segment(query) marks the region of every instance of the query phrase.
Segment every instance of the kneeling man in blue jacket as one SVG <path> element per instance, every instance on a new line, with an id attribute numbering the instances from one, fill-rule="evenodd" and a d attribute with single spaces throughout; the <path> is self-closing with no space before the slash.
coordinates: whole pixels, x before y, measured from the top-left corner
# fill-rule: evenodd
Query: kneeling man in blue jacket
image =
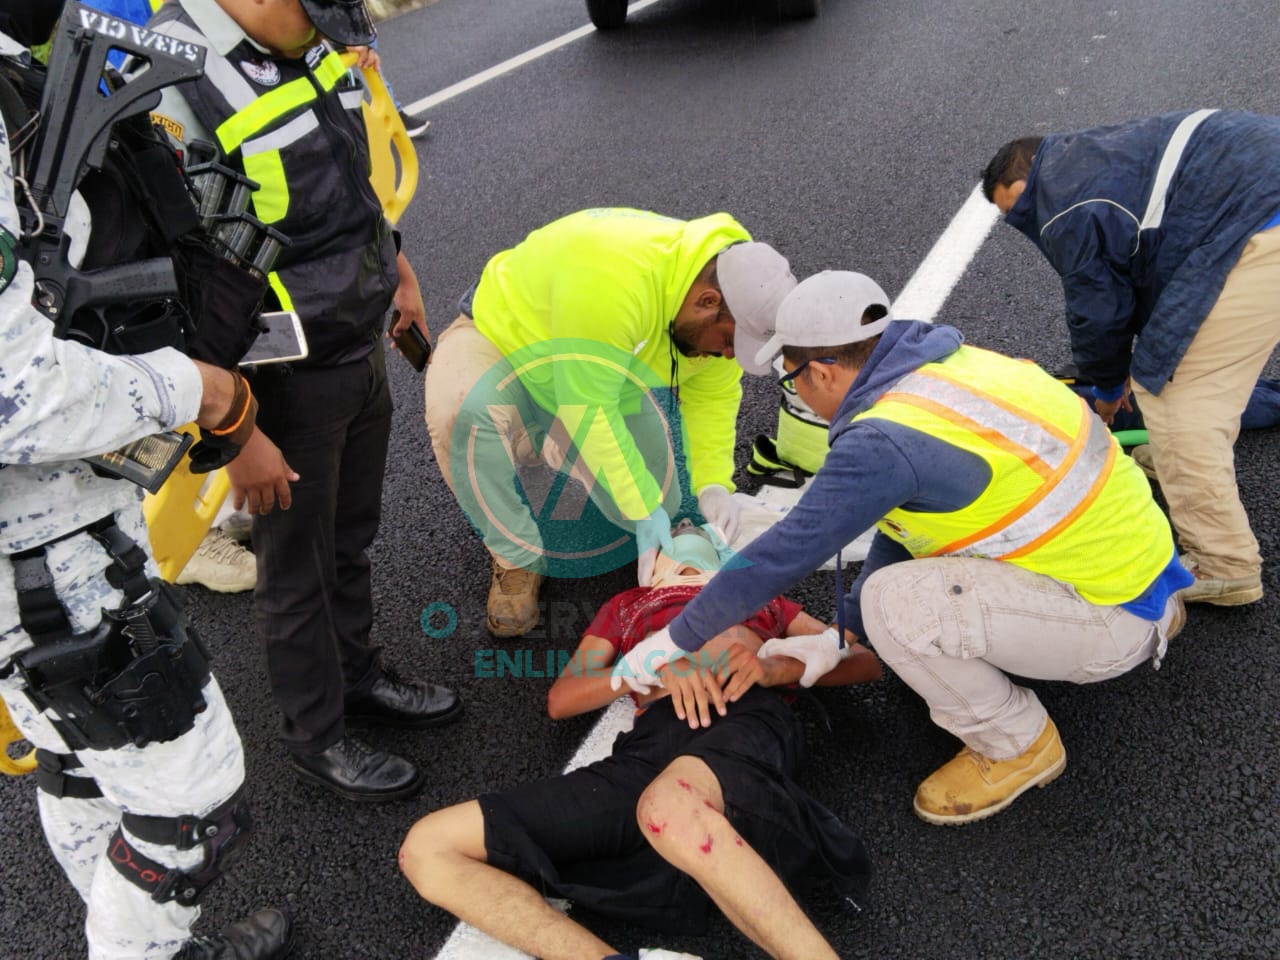
<path id="1" fill-rule="evenodd" d="M 1261 554 L 1236 488 L 1233 451 L 1242 413 L 1280 334 L 1280 117 L 1200 109 L 1087 130 L 1012 141 L 1001 149 L 983 172 L 983 191 L 1012 225 L 1032 240 L 1061 276 L 1073 355 L 1081 374 L 1095 384 L 1096 409 L 1107 423 L 1133 394 L 1139 399 L 1150 438 L 1150 452 L 1187 565 L 1197 578 L 1183 600 L 1221 605 L 1246 605 L 1262 598 Z"/>

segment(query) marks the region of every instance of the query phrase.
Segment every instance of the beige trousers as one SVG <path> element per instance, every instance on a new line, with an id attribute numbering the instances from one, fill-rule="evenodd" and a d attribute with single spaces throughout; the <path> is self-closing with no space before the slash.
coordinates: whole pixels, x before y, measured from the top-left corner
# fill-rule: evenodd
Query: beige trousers
<path id="1" fill-rule="evenodd" d="M 1250 238 L 1218 297 L 1169 381 L 1158 396 L 1136 384 L 1132 385 L 1148 430 L 1153 461 L 1181 548 L 1205 576 L 1236 579 L 1256 575 L 1261 570 L 1261 555 L 1236 486 L 1233 446 L 1240 430 L 1240 418 L 1256 382 L 1280 339 L 1280 226 Z"/>
<path id="2" fill-rule="evenodd" d="M 1080 597 L 1072 586 L 999 560 L 950 557 L 899 562 L 879 569 L 866 580 L 861 593 L 861 608 L 867 639 L 886 664 L 927 703 L 933 721 L 985 757 L 998 761 L 1016 757 L 1029 748 L 1043 729 L 1048 714 L 1033 691 L 1012 682 L 1006 672 L 1034 679 L 1090 683 L 1118 676 L 1147 661 L 1158 662 L 1163 657 L 1176 603 L 1171 599 L 1159 624 L 1147 621 L 1118 606 L 1098 606 Z"/>
<path id="3" fill-rule="evenodd" d="M 472 465 L 453 462 L 452 447 L 461 417 L 474 421 L 476 399 L 467 408 L 467 398 L 479 382 L 495 367 L 506 364 L 502 351 L 476 329 L 473 319 L 462 314 L 439 336 L 425 381 L 425 419 L 432 446 L 443 477 L 457 498 L 460 485 L 469 484 L 486 487 L 486 516 L 470 518 L 482 531 L 485 545 L 500 565 L 506 568 L 536 566 L 543 539 L 536 519 L 509 484 L 471 476 Z M 506 459 L 496 463 L 491 456 L 483 461 L 482 471 L 518 472 L 526 494 L 547 481 L 545 475 L 540 479 L 533 468 L 544 467 L 558 473 L 573 443 L 562 425 L 555 420 L 544 437 L 545 416 L 525 394 L 514 403 L 486 405 L 484 433 L 496 432 L 506 450 Z M 643 450 L 670 451 L 669 440 L 664 432 L 654 433 L 655 417 L 627 418 L 627 427 Z M 582 458 L 575 456 L 567 475 L 581 485 L 608 517 L 612 504 Z M 668 512 L 679 506 L 680 492 L 678 483 L 669 490 Z"/>
<path id="4" fill-rule="evenodd" d="M 433 351 L 432 363 L 425 378 L 425 420 L 433 451 L 445 482 L 456 493 L 451 457 L 451 445 L 459 414 L 468 395 L 485 374 L 505 359 L 502 351 L 477 330 L 473 318 L 460 314 L 439 337 Z M 494 422 L 499 433 L 507 441 L 512 463 L 532 465 L 537 461 L 527 435 L 513 422 Z M 499 564 L 509 569 L 515 566 L 490 545 L 485 544 Z M 501 417 L 501 411 L 495 410 L 495 417 Z"/>

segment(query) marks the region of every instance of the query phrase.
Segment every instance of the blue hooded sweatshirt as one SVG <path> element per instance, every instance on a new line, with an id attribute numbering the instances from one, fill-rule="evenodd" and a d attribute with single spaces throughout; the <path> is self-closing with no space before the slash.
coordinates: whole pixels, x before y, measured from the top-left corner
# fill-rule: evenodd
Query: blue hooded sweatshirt
<path id="1" fill-rule="evenodd" d="M 964 341 L 959 331 L 949 326 L 899 320 L 891 322 L 846 395 L 829 429 L 829 455 L 797 504 L 779 522 L 741 550 L 740 558 L 715 575 L 669 627 L 672 640 L 683 649 L 696 650 L 709 638 L 746 619 L 774 596 L 784 593 L 896 507 L 921 512 L 952 512 L 966 507 L 979 497 L 991 480 L 990 468 L 984 459 L 913 428 L 877 419 L 850 422 L 906 375 L 955 351 Z M 845 627 L 865 638 L 859 596 L 865 579 L 883 566 L 913 558 L 902 545 L 877 532 L 857 580 L 843 599 Z M 1162 614 L 1170 592 L 1188 584 L 1190 576 L 1179 564 L 1170 540 L 1170 565 L 1143 595 L 1124 606 L 1136 615 L 1155 620 Z"/>

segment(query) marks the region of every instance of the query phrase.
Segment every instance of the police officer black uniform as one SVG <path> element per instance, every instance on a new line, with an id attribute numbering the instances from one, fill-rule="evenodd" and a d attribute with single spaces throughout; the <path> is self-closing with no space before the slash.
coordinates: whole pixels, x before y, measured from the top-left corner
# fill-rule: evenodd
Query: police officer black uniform
<path id="1" fill-rule="evenodd" d="M 462 706 L 454 692 L 420 680 L 402 679 L 384 665 L 370 638 L 373 612 L 368 548 L 376 535 L 391 422 L 391 403 L 381 340 L 382 321 L 392 304 L 402 312 L 401 325 L 426 326 L 418 284 L 370 184 L 368 147 L 361 109 L 363 86 L 329 42 L 367 46 L 376 36 L 362 0 L 169 0 L 147 25 L 157 33 L 209 47 L 204 77 L 197 82 L 167 89 L 156 113 L 181 142 L 211 141 L 225 163 L 259 184 L 252 197 L 255 215 L 290 237 L 270 281 L 278 305 L 299 315 L 311 351 L 305 361 L 257 373 L 253 386 L 261 405 L 258 427 L 244 451 L 227 469 L 234 488 L 254 515 L 253 546 L 259 564 L 253 614 L 266 648 L 272 695 L 283 716 L 282 739 L 298 775 L 352 800 L 379 801 L 409 797 L 423 786 L 426 773 L 404 758 L 373 748 L 347 731 L 348 721 L 420 728 L 454 720 Z"/>

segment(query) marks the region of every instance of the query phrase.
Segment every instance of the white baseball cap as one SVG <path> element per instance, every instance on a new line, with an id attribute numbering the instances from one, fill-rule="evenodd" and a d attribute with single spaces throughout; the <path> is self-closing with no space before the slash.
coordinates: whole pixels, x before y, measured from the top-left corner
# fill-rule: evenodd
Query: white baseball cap
<path id="1" fill-rule="evenodd" d="M 782 301 L 798 284 L 786 258 L 769 245 L 758 242 L 744 242 L 725 249 L 717 256 L 716 275 L 727 308 L 735 319 L 734 355 L 740 365 L 749 373 L 764 375 L 770 372 L 769 362 L 761 364 L 754 361 L 764 342 L 774 334 L 777 311 Z"/>
<path id="2" fill-rule="evenodd" d="M 785 346 L 807 347 L 838 346 L 866 340 L 883 332 L 892 318 L 887 312 L 883 318 L 864 325 L 860 322 L 866 310 L 877 305 L 888 311 L 891 299 L 872 279 L 863 274 L 847 271 L 823 271 L 799 283 L 783 300 L 777 309 L 774 334 L 755 355 L 755 364 L 768 366 Z"/>

